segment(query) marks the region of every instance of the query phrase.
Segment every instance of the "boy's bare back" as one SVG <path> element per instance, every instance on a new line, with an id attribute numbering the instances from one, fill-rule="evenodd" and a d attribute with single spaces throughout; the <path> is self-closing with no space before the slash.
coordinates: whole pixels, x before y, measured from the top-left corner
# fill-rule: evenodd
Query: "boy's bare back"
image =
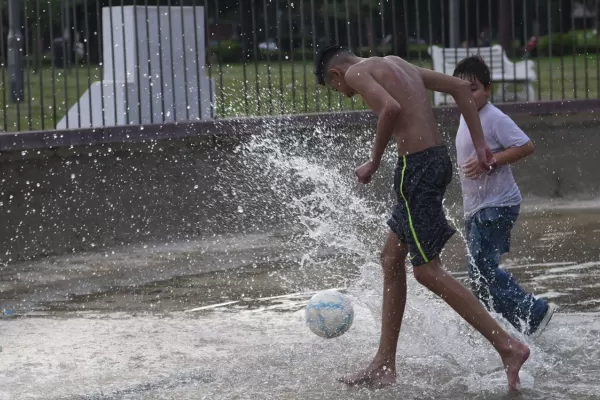
<path id="1" fill-rule="evenodd" d="M 347 76 L 352 82 L 352 76 L 361 77 L 367 73 L 371 75 L 377 83 L 370 90 L 382 92 L 381 99 L 390 96 L 401 106 L 401 112 L 396 116 L 393 135 L 398 145 L 398 151 L 402 154 L 414 153 L 444 143 L 436 124 L 431 102 L 420 71 L 417 67 L 396 56 L 388 56 L 386 57 L 372 57 L 358 63 L 348 69 Z M 378 104 L 369 104 L 375 113 L 379 116 L 387 102 L 384 101 Z"/>
<path id="2" fill-rule="evenodd" d="M 455 77 L 415 66 L 396 56 L 362 58 L 339 46 L 332 46 L 321 50 L 315 59 L 315 74 L 319 83 L 348 96 L 360 95 L 378 117 L 377 131 L 369 162 L 357 169 L 357 174 L 360 182 L 368 183 L 372 175 L 378 168 L 385 149 L 392 137 L 397 141 L 399 155 L 405 155 L 415 153 L 441 145 L 443 141 L 437 127 L 427 89 L 449 94 L 453 97 L 469 128 L 480 166 L 483 171 L 491 172 L 495 164 L 493 154 L 485 141 L 469 82 Z"/>

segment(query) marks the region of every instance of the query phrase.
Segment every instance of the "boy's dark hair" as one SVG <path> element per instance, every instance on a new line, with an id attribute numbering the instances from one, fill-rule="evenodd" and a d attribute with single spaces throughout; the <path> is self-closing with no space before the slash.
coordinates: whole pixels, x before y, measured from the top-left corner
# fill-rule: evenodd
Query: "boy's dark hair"
<path id="1" fill-rule="evenodd" d="M 325 79 L 330 61 L 337 55 L 340 53 L 348 53 L 352 52 L 349 49 L 342 46 L 331 45 L 323 48 L 318 51 L 315 57 L 314 64 L 314 69 L 313 71 L 316 77 L 317 81 L 320 85 L 325 85 Z"/>
<path id="2" fill-rule="evenodd" d="M 486 89 L 491 85 L 491 76 L 489 68 L 479 54 L 462 59 L 456 66 L 454 71 L 453 76 L 466 78 L 471 80 L 476 79 L 483 84 Z"/>

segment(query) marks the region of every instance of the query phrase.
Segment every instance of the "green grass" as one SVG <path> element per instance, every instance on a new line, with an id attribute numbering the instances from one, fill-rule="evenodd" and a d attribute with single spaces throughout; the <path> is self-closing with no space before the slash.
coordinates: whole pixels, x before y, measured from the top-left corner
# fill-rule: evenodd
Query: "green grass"
<path id="1" fill-rule="evenodd" d="M 562 59 L 558 57 L 546 58 L 535 60 L 537 73 L 538 67 L 537 63 L 539 62 L 539 71 L 538 82 L 542 87 L 536 86 L 536 97 L 541 88 L 541 99 L 546 100 L 573 99 L 594 99 L 599 97 L 600 89 L 600 68 L 599 63 L 600 59 L 600 55 L 593 54 L 585 56 L 566 56 Z"/>
<path id="2" fill-rule="evenodd" d="M 102 69 L 97 66 L 82 66 L 68 71 L 46 67 L 38 71 L 30 70 L 25 70 L 25 92 L 24 101 L 16 104 L 10 102 L 9 93 L 8 70 L 0 70 L 0 92 L 2 96 L 0 103 L 4 106 L 5 112 L 0 113 L 0 130 L 15 131 L 40 130 L 52 130 L 70 107 L 75 104 L 79 98 L 88 88 L 88 77 L 90 82 L 99 81 L 102 75 Z"/>
<path id="3" fill-rule="evenodd" d="M 244 66 L 240 64 L 226 64 L 210 67 L 210 73 L 216 81 L 217 113 L 218 117 L 230 117 L 327 111 L 365 109 L 364 103 L 359 99 L 349 99 L 315 86 L 311 64 L 283 62 L 281 67 L 277 61 L 255 65 L 251 63 Z M 3 95 L 0 101 L 5 111 L 0 114 L 0 130 L 15 131 L 38 130 L 51 130 L 64 115 L 69 106 L 73 106 L 88 88 L 88 78 L 92 82 L 99 80 L 102 75 L 102 68 L 98 66 L 82 66 L 66 72 L 62 70 L 45 67 L 39 72 L 25 71 L 25 101 L 17 105 L 10 103 L 4 84 L 8 87 L 7 71 L 0 70 L 0 88 Z M 585 56 L 534 59 L 539 76 L 535 88 L 536 95 L 542 100 L 599 98 L 599 58 L 596 54 Z M 411 60 L 416 64 L 431 68 L 430 60 Z"/>

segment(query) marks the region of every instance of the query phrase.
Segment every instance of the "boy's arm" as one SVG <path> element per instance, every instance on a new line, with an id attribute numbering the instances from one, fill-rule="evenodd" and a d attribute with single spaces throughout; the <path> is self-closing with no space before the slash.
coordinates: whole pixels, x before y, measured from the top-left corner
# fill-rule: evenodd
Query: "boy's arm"
<path id="1" fill-rule="evenodd" d="M 498 166 L 503 165 L 511 164 L 533 153 L 534 147 L 530 139 L 517 125 L 510 117 L 505 115 L 497 119 L 492 129 L 492 133 L 500 146 L 504 149 L 493 154 L 495 158 Z M 463 168 L 463 172 L 467 178 L 474 179 L 478 179 L 483 170 L 479 167 L 477 159 L 472 159 Z"/>
<path id="2" fill-rule="evenodd" d="M 508 116 L 504 114 L 495 121 L 493 128 L 495 137 L 498 142 L 505 150 L 496 153 L 495 156 L 499 165 L 511 164 L 533 153 L 534 147 L 530 139 L 516 123 Z"/>
<path id="3" fill-rule="evenodd" d="M 530 155 L 534 152 L 534 146 L 531 141 L 526 144 L 521 146 L 516 147 L 512 147 L 493 154 L 495 158 L 498 166 L 509 164 L 513 164 L 521 159 Z"/>
<path id="4" fill-rule="evenodd" d="M 401 106 L 377 81 L 366 68 L 354 68 L 347 72 L 345 78 L 347 83 L 358 92 L 367 104 L 378 117 L 377 129 L 374 143 L 371 154 L 371 161 L 377 169 L 387 146 L 394 132 L 394 124 L 397 116 L 401 111 Z"/>
<path id="5" fill-rule="evenodd" d="M 429 69 L 417 67 L 420 73 L 426 88 L 432 90 L 449 94 L 453 97 L 469 129 L 474 146 L 476 150 L 479 163 L 482 170 L 489 170 L 494 166 L 496 162 L 492 153 L 485 140 L 478 112 L 471 90 L 469 82 L 449 75 L 433 71 Z"/>
<path id="6" fill-rule="evenodd" d="M 494 158 L 495 156 L 497 166 L 512 164 L 533 153 L 534 149 L 533 143 L 530 141 L 524 145 L 515 147 L 511 147 L 501 151 L 494 153 Z M 462 170 L 465 176 L 470 179 L 478 179 L 483 172 L 478 163 L 476 157 L 462 166 Z"/>

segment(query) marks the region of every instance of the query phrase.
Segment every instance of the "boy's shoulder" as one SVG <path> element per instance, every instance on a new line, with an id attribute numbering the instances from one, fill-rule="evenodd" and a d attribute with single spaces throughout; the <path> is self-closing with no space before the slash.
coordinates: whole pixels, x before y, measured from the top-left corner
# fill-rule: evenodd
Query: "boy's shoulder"
<path id="1" fill-rule="evenodd" d="M 484 133 L 493 135 L 504 147 L 515 146 L 519 146 L 526 143 L 529 139 L 525 133 L 511 117 L 500 109 L 492 104 L 488 104 L 485 108 L 489 108 L 487 118 L 482 118 L 482 126 L 484 129 Z"/>
<path id="2" fill-rule="evenodd" d="M 507 116 L 504 112 L 495 106 L 491 103 L 487 103 L 479 112 L 480 121 L 484 130 L 492 128 L 495 124 L 495 122 Z M 460 126 L 465 129 L 468 129 L 463 115 L 461 113 L 460 120 Z"/>
<path id="3" fill-rule="evenodd" d="M 389 66 L 391 63 L 397 66 L 405 68 L 408 66 L 414 68 L 415 66 L 402 58 L 397 56 L 391 55 L 381 57 L 379 56 L 373 56 L 363 59 L 359 62 L 351 67 L 355 69 L 366 68 L 377 68 L 381 66 Z"/>
<path id="4" fill-rule="evenodd" d="M 374 56 L 372 57 L 364 58 L 355 64 L 351 65 L 348 69 L 346 73 L 348 75 L 354 75 L 358 76 L 362 73 L 367 72 L 372 74 L 380 72 L 385 66 L 389 62 L 382 57 Z"/>
<path id="5" fill-rule="evenodd" d="M 493 129 L 505 125 L 506 123 L 513 124 L 514 122 L 510 116 L 494 105 L 489 102 L 480 112 L 480 116 L 481 122 L 488 126 L 488 129 Z"/>
<path id="6" fill-rule="evenodd" d="M 480 112 L 480 117 L 494 118 L 492 119 L 507 117 L 509 116 L 506 114 L 492 103 L 488 103 Z"/>

